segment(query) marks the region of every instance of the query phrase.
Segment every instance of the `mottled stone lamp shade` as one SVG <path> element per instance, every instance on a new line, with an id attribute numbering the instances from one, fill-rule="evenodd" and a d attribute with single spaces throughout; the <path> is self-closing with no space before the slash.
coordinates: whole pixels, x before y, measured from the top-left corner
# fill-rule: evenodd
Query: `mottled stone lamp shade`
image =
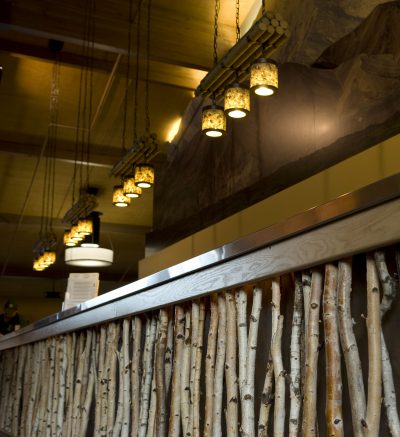
<path id="1" fill-rule="evenodd" d="M 69 230 L 65 230 L 63 240 L 64 245 L 67 246 L 71 246 L 69 247 L 76 246 L 78 242 L 72 239 L 71 231 Z"/>
<path id="2" fill-rule="evenodd" d="M 137 198 L 141 196 L 142 194 L 142 189 L 139 187 L 135 185 L 135 177 L 133 176 L 129 176 L 124 179 L 123 186 L 123 194 L 128 197 L 131 198 Z"/>
<path id="3" fill-rule="evenodd" d="M 112 200 L 113 204 L 114 205 L 118 207 L 128 207 L 130 203 L 131 199 L 129 197 L 125 196 L 123 190 L 123 186 L 121 185 L 115 185 L 113 191 L 113 196 Z"/>
<path id="4" fill-rule="evenodd" d="M 78 225 L 75 225 L 74 227 L 73 225 L 70 232 L 72 240 L 77 241 L 82 241 L 84 238 L 84 236 L 80 234 L 79 230 Z"/>
<path id="5" fill-rule="evenodd" d="M 91 219 L 85 218 L 86 219 L 81 219 L 79 220 L 77 225 L 79 234 L 86 236 L 91 235 L 93 232 L 93 224 Z"/>
<path id="6" fill-rule="evenodd" d="M 252 64 L 250 72 L 250 89 L 260 96 L 269 96 L 274 94 L 278 89 L 278 69 L 277 64 L 273 61 L 269 59 L 265 58 L 259 58 Z"/>
<path id="7" fill-rule="evenodd" d="M 213 138 L 220 137 L 226 134 L 226 118 L 223 107 L 214 103 L 209 106 L 205 106 L 202 110 L 202 132 L 206 135 Z"/>
<path id="8" fill-rule="evenodd" d="M 138 187 L 146 189 L 152 187 L 153 184 L 155 179 L 154 168 L 152 165 L 148 164 L 137 164 L 135 167 L 134 173 L 135 185 Z"/>
<path id="9" fill-rule="evenodd" d="M 56 252 L 52 251 L 45 251 L 42 256 L 43 262 L 44 264 L 49 265 L 55 263 L 56 259 Z"/>
<path id="10" fill-rule="evenodd" d="M 246 116 L 250 111 L 250 94 L 249 90 L 246 86 L 235 83 L 229 87 L 225 90 L 224 105 L 224 109 L 228 116 L 235 118 L 242 118 Z"/>
<path id="11" fill-rule="evenodd" d="M 38 271 L 42 271 L 46 269 L 47 267 L 47 265 L 43 264 L 42 260 L 40 259 L 35 259 L 33 262 L 33 270 Z"/>

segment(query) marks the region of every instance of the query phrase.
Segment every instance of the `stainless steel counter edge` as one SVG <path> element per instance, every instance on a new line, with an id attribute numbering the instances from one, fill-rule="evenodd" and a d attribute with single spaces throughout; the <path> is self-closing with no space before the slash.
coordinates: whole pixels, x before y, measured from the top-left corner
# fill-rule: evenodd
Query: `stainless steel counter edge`
<path id="1" fill-rule="evenodd" d="M 30 337 L 29 332 L 48 327 L 57 322 L 71 318 L 76 319 L 76 316 L 102 306 L 136 294 L 141 293 L 194 273 L 258 250 L 339 219 L 400 197 L 400 173 L 351 193 L 346 194 L 332 201 L 291 217 L 283 222 L 264 229 L 226 245 L 193 258 L 100 296 L 68 310 L 54 314 L 38 321 L 16 332 L 7 335 L 0 340 L 0 349 L 3 349 L 2 345 L 15 337 Z M 116 306 L 112 306 L 106 311 L 102 312 L 104 318 L 100 320 L 94 320 L 93 324 L 112 319 L 118 316 L 114 311 Z"/>

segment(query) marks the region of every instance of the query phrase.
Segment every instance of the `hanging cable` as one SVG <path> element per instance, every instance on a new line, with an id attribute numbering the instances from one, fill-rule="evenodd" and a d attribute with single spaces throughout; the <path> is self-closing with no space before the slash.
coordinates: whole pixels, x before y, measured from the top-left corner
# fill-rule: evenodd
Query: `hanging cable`
<path id="1" fill-rule="evenodd" d="M 216 0 L 215 3 L 215 7 L 214 26 L 214 30 L 213 49 L 213 53 L 214 67 L 218 62 L 218 21 L 220 9 L 220 0 Z"/>
<path id="2" fill-rule="evenodd" d="M 132 15 L 133 11 L 133 0 L 129 0 L 129 13 L 128 17 L 129 21 L 128 29 L 127 60 L 126 73 L 125 84 L 125 88 L 124 111 L 123 118 L 122 141 L 122 154 L 124 155 L 126 152 L 126 129 L 127 121 L 128 101 L 130 73 L 131 51 L 131 45 L 133 17 Z"/>
<path id="3" fill-rule="evenodd" d="M 237 43 L 240 39 L 240 0 L 236 0 L 236 41 Z"/>
<path id="4" fill-rule="evenodd" d="M 150 134 L 150 118 L 149 97 L 149 81 L 150 59 L 150 36 L 151 32 L 150 28 L 151 20 L 151 0 L 148 0 L 147 17 L 147 27 L 146 50 L 146 61 L 145 84 L 145 130 L 146 134 Z"/>
<path id="5" fill-rule="evenodd" d="M 266 11 L 266 4 L 265 0 L 262 0 L 262 15 L 264 15 Z"/>
<path id="6" fill-rule="evenodd" d="M 140 0 L 138 7 L 137 31 L 136 38 L 136 58 L 135 75 L 134 98 L 134 106 L 133 111 L 134 111 L 133 134 L 133 141 L 135 142 L 137 139 L 137 134 L 138 104 L 139 82 L 139 72 L 140 50 L 140 41 L 141 13 L 141 9 L 142 3 Z"/>

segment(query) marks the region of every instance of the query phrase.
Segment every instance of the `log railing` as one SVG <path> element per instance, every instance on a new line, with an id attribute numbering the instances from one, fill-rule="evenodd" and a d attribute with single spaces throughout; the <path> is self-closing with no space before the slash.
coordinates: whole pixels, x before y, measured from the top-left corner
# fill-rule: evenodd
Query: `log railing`
<path id="1" fill-rule="evenodd" d="M 227 436 L 400 435 L 395 388 L 400 382 L 392 356 L 399 351 L 399 342 L 393 334 L 400 324 L 392 315 L 400 305 L 396 299 L 400 256 L 396 245 L 400 240 L 400 177 L 395 176 L 294 218 L 279 226 L 269 229 L 93 300 L 78 308 L 52 316 L 0 340 L 0 428 L 16 436 L 203 436 Z M 381 420 L 381 397 L 383 401 L 386 420 Z"/>

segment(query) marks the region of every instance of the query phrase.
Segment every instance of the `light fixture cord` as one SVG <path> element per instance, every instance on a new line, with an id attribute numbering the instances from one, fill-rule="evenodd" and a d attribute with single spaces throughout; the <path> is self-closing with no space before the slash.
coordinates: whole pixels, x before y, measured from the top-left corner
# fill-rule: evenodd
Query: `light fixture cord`
<path id="1" fill-rule="evenodd" d="M 237 43 L 240 39 L 240 0 L 236 0 L 236 41 Z"/>
<path id="2" fill-rule="evenodd" d="M 133 133 L 133 137 L 134 143 L 137 139 L 137 135 L 138 103 L 139 81 L 139 64 L 140 56 L 139 58 L 140 46 L 140 39 L 141 15 L 141 11 L 142 1 L 140 1 L 138 7 L 137 33 L 136 36 L 136 60 L 135 77 L 134 100 L 134 112 Z"/>
<path id="3" fill-rule="evenodd" d="M 146 50 L 146 61 L 145 94 L 145 128 L 146 134 L 150 134 L 150 120 L 149 85 L 150 60 L 150 37 L 151 31 L 150 27 L 151 23 L 151 7 L 152 1 L 148 0 L 147 15 L 147 27 Z"/>
<path id="4" fill-rule="evenodd" d="M 265 0 L 262 0 L 262 15 L 264 15 L 266 11 L 266 4 Z"/>
<path id="5" fill-rule="evenodd" d="M 218 21 L 220 9 L 220 0 L 215 0 L 215 7 L 214 28 L 214 32 L 213 49 L 213 53 L 214 67 L 218 62 Z"/>
<path id="6" fill-rule="evenodd" d="M 94 59 L 95 30 L 96 28 L 96 0 L 92 0 L 91 4 L 90 17 L 90 34 L 88 55 L 89 55 L 88 65 L 89 67 L 89 101 L 88 124 L 87 137 L 86 160 L 86 188 L 89 189 L 90 162 L 91 136 L 92 122 L 93 100 L 93 81 Z"/>
<path id="7" fill-rule="evenodd" d="M 124 155 L 126 151 L 126 133 L 127 119 L 128 101 L 130 72 L 131 54 L 131 39 L 133 19 L 132 15 L 132 11 L 133 7 L 132 6 L 133 0 L 129 0 L 129 17 L 128 15 L 129 22 L 128 28 L 127 57 L 127 61 L 125 83 L 125 88 L 124 111 L 123 123 L 122 136 L 122 154 Z"/>

